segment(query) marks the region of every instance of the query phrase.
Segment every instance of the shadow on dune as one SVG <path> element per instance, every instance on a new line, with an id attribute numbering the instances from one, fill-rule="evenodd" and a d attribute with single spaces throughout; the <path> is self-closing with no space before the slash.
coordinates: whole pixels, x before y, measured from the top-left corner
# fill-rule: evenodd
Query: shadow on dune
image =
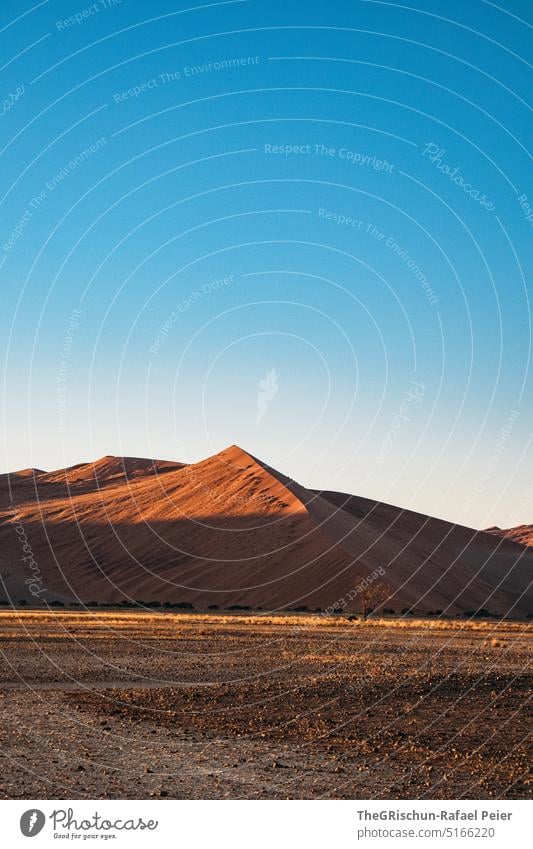
<path id="1" fill-rule="evenodd" d="M 359 611 L 365 583 L 380 582 L 382 607 L 454 613 L 484 608 L 501 615 L 525 616 L 531 611 L 531 598 L 521 595 L 530 580 L 533 551 L 495 537 L 414 514 L 391 513 L 389 505 L 376 505 L 360 517 L 329 504 L 332 509 L 275 516 L 251 513 L 244 516 L 216 514 L 191 518 L 146 519 L 132 511 L 130 519 L 114 520 L 112 513 L 98 522 L 64 509 L 47 516 L 25 515 L 19 520 L 30 548 L 32 560 L 21 561 L 23 553 L 14 520 L 5 518 L 0 527 L 0 564 L 2 576 L 8 572 L 16 595 L 34 573 L 31 563 L 36 564 L 47 598 L 118 602 L 125 598 L 193 603 L 198 610 L 213 604 L 273 608 L 306 606 L 310 609 L 340 606 L 346 612 Z"/>

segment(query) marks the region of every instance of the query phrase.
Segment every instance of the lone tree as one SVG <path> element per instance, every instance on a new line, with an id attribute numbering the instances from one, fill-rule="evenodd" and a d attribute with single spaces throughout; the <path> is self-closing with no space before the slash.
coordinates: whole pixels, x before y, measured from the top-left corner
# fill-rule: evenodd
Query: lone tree
<path id="1" fill-rule="evenodd" d="M 377 606 L 387 599 L 390 593 L 387 587 L 381 582 L 374 582 L 364 589 L 359 593 L 361 618 L 365 621 Z"/>

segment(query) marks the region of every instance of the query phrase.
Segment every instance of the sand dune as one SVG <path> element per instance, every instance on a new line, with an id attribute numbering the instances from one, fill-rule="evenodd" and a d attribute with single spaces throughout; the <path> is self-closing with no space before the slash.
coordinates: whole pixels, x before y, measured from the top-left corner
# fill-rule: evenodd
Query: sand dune
<path id="1" fill-rule="evenodd" d="M 531 583 L 533 551 L 512 541 L 355 496 L 306 489 L 234 445 L 202 462 L 187 465 L 159 460 L 111 457 L 49 473 L 37 471 L 0 478 L 0 566 L 4 599 L 33 601 L 29 583 L 42 599 L 111 602 L 134 600 L 193 604 L 195 608 L 239 606 L 268 609 L 303 607 L 359 611 L 365 594 L 373 594 L 372 603 L 379 608 L 425 612 L 440 610 L 453 614 L 484 608 L 501 616 L 525 616 L 533 610 Z"/>
<path id="2" fill-rule="evenodd" d="M 503 529 L 495 526 L 487 529 L 487 532 L 513 541 L 525 546 L 533 546 L 533 525 L 523 524 L 511 528 Z"/>

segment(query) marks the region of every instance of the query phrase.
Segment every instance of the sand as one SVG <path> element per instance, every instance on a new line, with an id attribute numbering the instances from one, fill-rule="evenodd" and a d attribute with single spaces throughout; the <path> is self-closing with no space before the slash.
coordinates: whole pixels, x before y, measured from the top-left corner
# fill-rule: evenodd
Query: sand
<path id="1" fill-rule="evenodd" d="M 484 609 L 499 616 L 526 618 L 533 610 L 532 572 L 533 550 L 509 540 L 360 497 L 306 489 L 234 445 L 202 462 L 190 465 L 175 462 L 110 457 L 51 473 L 29 470 L 0 481 L 0 570 L 6 599 L 17 604 L 22 599 L 35 600 L 28 589 L 31 578 L 39 577 L 38 597 L 47 602 L 162 602 L 191 604 L 198 610 L 238 606 L 273 610 L 306 607 L 311 610 L 337 607 L 349 613 L 361 610 L 368 586 L 373 584 L 373 607 L 428 613 L 461 614 Z"/>

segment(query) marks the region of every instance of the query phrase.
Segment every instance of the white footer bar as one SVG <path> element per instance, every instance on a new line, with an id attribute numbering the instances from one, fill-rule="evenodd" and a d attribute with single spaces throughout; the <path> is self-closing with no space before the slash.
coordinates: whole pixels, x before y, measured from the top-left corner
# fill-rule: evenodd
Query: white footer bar
<path id="1" fill-rule="evenodd" d="M 478 846 L 496 849 L 530 845 L 533 801 L 342 801 L 326 800 L 304 801 L 184 801 L 178 800 L 144 801 L 101 800 L 65 801 L 1 801 L 2 845 L 42 847 L 82 845 L 128 847 L 204 847 L 211 846 L 217 849 L 266 849 L 304 846 L 309 849 L 334 845 L 375 848 L 390 847 Z"/>

